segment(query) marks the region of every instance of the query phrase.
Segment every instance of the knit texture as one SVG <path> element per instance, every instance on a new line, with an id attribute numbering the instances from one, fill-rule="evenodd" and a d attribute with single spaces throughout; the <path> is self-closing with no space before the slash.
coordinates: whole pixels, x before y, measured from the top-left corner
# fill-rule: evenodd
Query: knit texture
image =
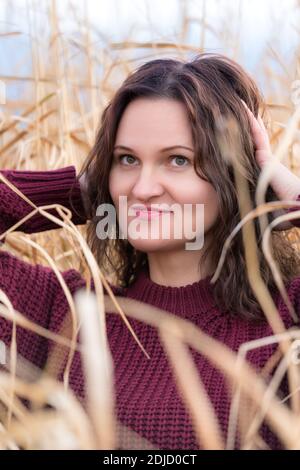
<path id="1" fill-rule="evenodd" d="M 114 364 L 114 374 L 117 418 L 121 423 L 152 443 L 154 449 L 186 449 L 195 450 L 201 448 L 192 427 L 192 422 L 177 388 L 173 373 L 156 330 L 140 321 L 130 319 L 130 323 L 150 357 L 146 357 L 118 315 L 107 312 L 107 336 Z M 132 286 L 123 289 L 111 286 L 116 294 L 156 306 L 192 322 L 206 333 L 235 351 L 245 342 L 271 335 L 272 331 L 266 320 L 259 324 L 233 317 L 215 307 L 211 276 L 191 284 L 179 287 L 170 287 L 157 284 L 150 279 L 148 270 L 145 266 Z M 2 245 L 0 249 L 0 287 L 7 295 L 15 308 L 29 319 L 56 333 L 60 331 L 69 309 L 67 301 L 60 285 L 51 268 L 40 265 L 32 265 L 7 252 Z M 76 174 L 74 166 L 45 172 L 2 170 L 2 174 L 38 206 L 59 203 L 70 209 L 73 214 L 73 223 L 80 224 L 86 222 L 79 183 L 75 180 Z M 190 348 L 199 374 L 216 412 L 224 439 L 227 431 L 230 405 L 230 397 L 226 381 L 221 373 L 201 354 Z M 18 354 L 43 369 L 53 347 L 48 341 L 18 326 L 17 335 Z M 32 208 L 0 181 L 0 234 L 4 233 L 7 229 L 30 212 Z M 84 402 L 85 390 L 80 354 L 75 353 L 70 376 L 70 385 L 78 398 Z M 247 359 L 259 371 L 277 348 L 277 344 L 256 348 L 247 354 Z M 37 214 L 24 223 L 20 230 L 29 233 L 58 228 L 56 224 Z M 85 280 L 74 268 L 61 273 L 72 294 L 85 285 Z M 296 277 L 286 286 L 290 300 L 298 314 L 300 295 L 300 278 Z M 292 327 L 293 323 L 282 297 L 274 293 L 274 300 L 286 328 Z M 11 341 L 12 324 L 0 316 L 0 339 L 9 345 Z M 264 423 L 261 434 L 271 449 L 280 449 L 279 441 Z M 128 437 L 125 432 L 119 448 L 132 448 Z M 280 397 L 287 393 L 286 382 L 283 380 Z M 300 228 L 300 218 L 292 222 Z M 62 369 L 58 376 L 62 380 Z"/>

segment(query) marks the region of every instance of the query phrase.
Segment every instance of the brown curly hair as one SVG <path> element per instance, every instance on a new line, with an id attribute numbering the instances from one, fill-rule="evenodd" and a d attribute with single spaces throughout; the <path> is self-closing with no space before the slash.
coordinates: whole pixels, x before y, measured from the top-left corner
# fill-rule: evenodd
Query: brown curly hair
<path id="1" fill-rule="evenodd" d="M 214 234 L 204 253 L 201 262 L 208 256 L 215 270 L 225 240 L 240 220 L 240 215 L 232 165 L 222 157 L 217 137 L 217 120 L 220 115 L 234 116 L 238 124 L 242 146 L 244 151 L 239 162 L 248 183 L 252 203 L 255 208 L 255 192 L 260 170 L 255 158 L 255 154 L 248 115 L 241 102 L 242 98 L 256 117 L 260 107 L 264 108 L 264 100 L 255 82 L 241 66 L 228 57 L 215 53 L 202 53 L 196 55 L 191 61 L 168 59 L 156 59 L 144 63 L 127 77 L 104 110 L 94 144 L 77 178 L 85 172 L 89 204 L 88 213 L 87 241 L 100 266 L 105 269 L 109 265 L 115 274 L 116 282 L 121 286 L 126 287 L 133 283 L 142 267 L 147 264 L 147 254 L 136 250 L 127 239 L 118 238 L 120 228 L 116 227 L 116 239 L 107 238 L 102 240 L 97 237 L 96 228 L 99 218 L 96 214 L 97 207 L 104 203 L 113 204 L 108 187 L 109 177 L 117 128 L 126 106 L 135 99 L 142 97 L 180 100 L 186 107 L 191 125 L 195 148 L 195 170 L 199 176 L 204 177 L 212 184 L 217 193 L 219 208 L 219 216 L 212 229 Z M 234 239 L 228 252 L 219 277 L 213 286 L 214 297 L 217 306 L 231 314 L 250 320 L 263 320 L 263 314 L 249 283 L 246 270 L 243 240 L 240 231 Z M 282 275 L 283 281 L 287 282 L 298 275 L 300 265 L 298 252 L 290 241 L 286 231 L 272 231 L 272 251 Z M 272 273 L 262 251 L 258 219 L 254 219 L 261 273 L 262 278 L 269 288 L 276 289 Z M 269 184 L 266 195 L 266 201 L 278 199 Z M 269 212 L 269 221 L 273 218 Z"/>

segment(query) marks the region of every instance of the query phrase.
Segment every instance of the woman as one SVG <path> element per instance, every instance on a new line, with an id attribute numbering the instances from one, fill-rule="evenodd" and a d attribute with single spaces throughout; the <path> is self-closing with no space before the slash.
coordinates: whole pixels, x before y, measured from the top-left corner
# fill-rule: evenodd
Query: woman
<path id="1" fill-rule="evenodd" d="M 127 78 L 104 111 L 95 143 L 85 164 L 76 179 L 74 166 L 47 172 L 22 172 L 5 170 L 1 172 L 37 205 L 59 203 L 73 210 L 73 223 L 85 223 L 88 218 L 88 242 L 100 266 L 109 261 L 119 282 L 115 293 L 159 307 L 188 320 L 235 351 L 245 342 L 271 335 L 272 331 L 250 287 L 245 267 L 245 259 L 241 233 L 236 236 L 228 253 L 220 275 L 215 284 L 210 283 L 226 239 L 240 219 L 239 208 L 232 163 L 223 158 L 218 138 L 220 116 L 234 117 L 238 123 L 240 140 L 243 151 L 239 156 L 239 164 L 248 182 L 253 205 L 257 182 L 261 169 L 271 157 L 270 145 L 261 118 L 256 118 L 262 99 L 254 82 L 237 63 L 221 55 L 204 53 L 189 62 L 164 59 L 147 62 Z M 161 449 L 198 449 L 199 445 L 175 383 L 173 375 L 155 329 L 136 321 L 130 322 L 150 357 L 150 361 L 143 353 L 120 318 L 115 315 L 108 315 L 107 326 L 108 338 L 114 361 L 118 420 Z M 0 287 L 9 297 L 15 308 L 32 320 L 55 332 L 59 332 L 68 308 L 64 294 L 52 270 L 39 265 L 31 265 L 2 250 L 0 254 Z M 225 439 L 227 429 L 230 403 L 226 380 L 203 356 L 194 353 L 194 359 L 202 381 L 215 409 Z M 274 256 L 279 264 L 291 301 L 296 309 L 300 295 L 299 258 L 281 230 L 273 233 Z M 4 185 L 0 183 L 1 233 L 32 210 L 30 206 Z M 267 193 L 268 198 L 296 200 L 300 192 L 300 180 L 283 165 L 278 164 Z M 204 244 L 196 249 L 186 249 L 186 243 L 192 239 L 197 225 L 197 211 L 190 211 L 192 227 L 179 238 L 175 237 L 176 222 L 173 204 L 182 209 L 187 203 L 197 208 L 204 206 L 203 222 L 199 231 Z M 49 344 L 41 338 L 18 327 L 18 349 L 20 354 L 41 368 L 49 355 Z M 110 204 L 117 209 L 117 238 L 99 237 L 97 208 L 102 204 Z M 149 220 L 157 230 L 158 207 L 164 208 L 170 217 L 170 236 L 164 239 L 160 230 L 158 238 L 149 236 Z M 70 385 L 79 398 L 84 397 L 84 383 L 79 357 L 76 353 L 71 369 Z M 274 344 L 252 350 L 246 358 L 259 370 L 275 350 Z M 53 223 L 36 215 L 19 228 L 29 233 L 56 227 Z M 86 283 L 76 270 L 63 271 L 63 276 L 72 294 Z M 283 301 L 274 290 L 274 299 L 286 328 L 292 327 L 293 322 Z M 259 247 L 262 278 L 270 288 L 275 288 L 270 269 Z M 280 448 L 280 443 L 264 424 L 261 434 L 270 449 Z M 8 345 L 11 340 L 11 324 L 0 318 L 1 338 Z M 124 221 L 129 225 L 137 219 L 140 224 L 140 232 L 128 231 L 128 238 L 121 238 Z M 126 197 L 128 214 L 119 203 L 121 195 Z M 300 221 L 294 219 L 293 224 L 300 227 Z M 117 254 L 112 261 L 111 248 Z M 259 235 L 257 220 L 255 232 Z"/>

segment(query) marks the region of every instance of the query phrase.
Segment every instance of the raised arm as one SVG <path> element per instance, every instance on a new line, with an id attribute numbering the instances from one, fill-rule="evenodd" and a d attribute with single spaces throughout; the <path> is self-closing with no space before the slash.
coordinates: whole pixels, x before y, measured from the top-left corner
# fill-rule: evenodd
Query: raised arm
<path id="1" fill-rule="evenodd" d="M 8 297 L 14 308 L 29 320 L 57 334 L 63 333 L 60 329 L 70 322 L 70 315 L 68 302 L 62 287 L 54 272 L 51 268 L 39 264 L 33 265 L 6 251 L 0 245 L 0 293 L 4 293 Z M 71 166 L 59 170 L 43 172 L 27 172 L 2 170 L 2 174 L 38 206 L 58 203 L 72 210 L 74 224 L 85 223 L 86 219 L 84 211 L 84 193 L 80 188 L 82 183 L 76 181 L 75 168 Z M 19 355 L 40 368 L 44 367 L 54 343 L 24 328 L 17 326 L 17 351 Z M 32 207 L 5 184 L 0 183 L 0 234 L 31 211 Z M 86 281 L 76 269 L 69 269 L 60 273 L 72 296 L 77 290 L 86 287 Z M 58 226 L 38 214 L 19 227 L 28 233 L 55 228 Z M 12 341 L 12 322 L 0 313 L 0 340 L 9 348 Z M 80 395 L 83 385 L 73 373 L 70 383 L 76 393 Z M 121 289 L 109 283 L 112 290 L 116 295 L 121 295 Z"/>
<path id="2" fill-rule="evenodd" d="M 0 170 L 0 173 L 23 193 L 37 206 L 43 206 L 57 203 L 66 207 L 71 210 L 73 223 L 78 224 L 84 224 L 87 220 L 85 210 L 83 194 L 80 183 L 76 178 L 76 170 L 74 166 L 70 166 L 59 169 L 47 171 L 30 171 L 8 170 Z M 30 205 L 10 188 L 0 179 L 0 234 L 4 233 L 6 230 L 24 217 L 34 209 Z M 46 230 L 58 228 L 59 226 L 40 214 L 36 214 L 21 225 L 18 230 L 28 233 L 40 232 Z M 58 216 L 57 212 L 54 208 L 51 213 Z"/>
<path id="3" fill-rule="evenodd" d="M 61 334 L 70 338 L 68 331 L 70 332 L 71 318 L 68 301 L 57 277 L 51 268 L 38 264 L 34 265 L 24 261 L 0 248 L 0 290 L 8 297 L 14 308 L 32 322 L 56 334 Z M 17 326 L 16 334 L 17 354 L 39 368 L 43 369 L 55 343 L 23 327 Z M 86 287 L 86 281 L 76 269 L 69 269 L 60 273 L 72 296 L 78 290 Z M 9 348 L 12 342 L 12 322 L 8 319 L 3 317 L 0 311 L 0 340 Z M 75 393 L 81 395 L 83 384 L 77 376 L 76 367 L 72 372 L 70 385 L 74 388 Z M 56 366 L 62 366 L 65 359 L 65 355 L 61 357 L 51 357 L 51 361 L 55 360 Z M 122 295 L 122 289 L 109 283 L 115 295 Z M 22 361 L 17 365 L 22 368 Z M 92 288 L 94 291 L 94 284 L 92 280 Z M 65 329 L 69 324 L 69 330 Z"/>

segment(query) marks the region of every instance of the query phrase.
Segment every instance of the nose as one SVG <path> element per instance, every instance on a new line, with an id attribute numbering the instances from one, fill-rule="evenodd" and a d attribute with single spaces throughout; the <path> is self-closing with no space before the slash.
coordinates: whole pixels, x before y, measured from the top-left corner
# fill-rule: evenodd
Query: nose
<path id="1" fill-rule="evenodd" d="M 139 201 L 146 201 L 156 196 L 161 196 L 164 192 L 164 188 L 160 181 L 160 177 L 154 169 L 144 167 L 140 172 L 137 179 L 134 184 L 131 191 L 133 198 Z"/>

